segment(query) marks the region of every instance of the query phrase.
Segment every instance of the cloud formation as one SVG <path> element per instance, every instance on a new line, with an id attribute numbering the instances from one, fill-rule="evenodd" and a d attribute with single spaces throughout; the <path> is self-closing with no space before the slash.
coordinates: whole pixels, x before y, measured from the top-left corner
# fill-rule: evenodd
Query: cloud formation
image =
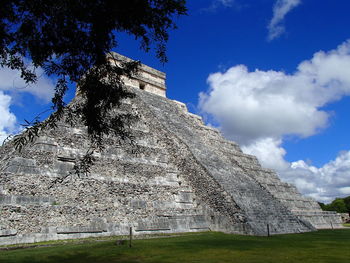
<path id="1" fill-rule="evenodd" d="M 52 80 L 45 76 L 43 71 L 40 67 L 36 71 L 37 76 L 39 76 L 37 83 L 27 85 L 20 76 L 20 72 L 16 70 L 12 70 L 8 68 L 0 68 L 0 145 L 6 137 L 10 134 L 14 133 L 18 131 L 18 126 L 16 120 L 16 116 L 11 112 L 10 107 L 12 103 L 14 103 L 13 99 L 12 99 L 15 94 L 22 93 L 28 93 L 32 95 L 39 100 L 37 102 L 49 103 L 54 93 L 54 85 Z"/>
<path id="2" fill-rule="evenodd" d="M 216 0 L 215 2 L 219 3 L 217 4 L 222 4 L 223 6 L 228 7 L 232 6 L 232 5 L 234 1 L 235 0 Z"/>
<path id="3" fill-rule="evenodd" d="M 10 112 L 11 97 L 7 95 L 5 95 L 1 90 L 0 93 L 0 146 L 7 137 L 8 135 L 12 133 L 15 128 L 16 124 L 16 118 L 14 114 Z"/>
<path id="4" fill-rule="evenodd" d="M 304 194 L 312 197 L 319 201 L 325 202 L 329 202 L 333 200 L 337 197 L 350 195 L 350 178 L 349 174 L 350 168 L 350 152 L 348 151 L 341 152 L 335 159 L 330 161 L 320 168 L 318 168 L 309 164 L 303 160 L 299 160 L 294 162 L 288 162 L 283 158 L 286 152 L 281 146 L 282 140 L 277 140 L 270 138 L 259 140 L 250 145 L 241 147 L 245 153 L 256 155 L 264 167 L 272 168 L 276 170 L 283 181 L 289 182 L 293 184 Z"/>
<path id="5" fill-rule="evenodd" d="M 213 0 L 211 3 L 211 5 L 209 7 L 203 8 L 199 11 L 204 12 L 215 12 L 218 8 L 222 7 L 227 8 L 233 7 L 235 3 L 235 0 Z"/>
<path id="6" fill-rule="evenodd" d="M 301 3 L 301 0 L 277 0 L 273 8 L 273 16 L 267 28 L 268 28 L 269 33 L 268 34 L 268 40 L 272 40 L 278 37 L 285 32 L 285 28 L 283 24 L 284 19 L 285 17 L 290 11 Z"/>
<path id="7" fill-rule="evenodd" d="M 13 93 L 20 93 L 25 92 L 29 93 L 33 95 L 40 100 L 46 103 L 50 101 L 54 93 L 54 85 L 52 80 L 45 76 L 43 71 L 40 67 L 36 71 L 37 76 L 39 76 L 37 83 L 27 85 L 23 80 L 18 70 L 12 70 L 9 68 L 0 68 L 0 90 L 7 91 Z"/>
<path id="8" fill-rule="evenodd" d="M 245 65 L 239 65 L 235 66 L 226 71 L 212 74 L 208 77 L 209 91 L 200 94 L 199 106 L 203 113 L 210 114 L 220 124 L 220 128 L 227 137 L 240 143 L 245 152 L 256 155 L 265 167 L 277 169 L 283 179 L 296 184 L 300 191 L 321 200 L 327 200 L 336 194 L 345 193 L 350 189 L 350 176 L 338 172 L 345 167 L 338 160 L 345 160 L 350 154 L 344 153 L 338 156 L 335 160 L 320 168 L 310 166 L 303 161 L 289 163 L 284 160 L 285 150 L 281 146 L 283 139 L 287 134 L 303 138 L 311 136 L 326 128 L 329 123 L 330 114 L 321 108 L 327 104 L 339 100 L 344 96 L 350 95 L 350 41 L 346 41 L 335 49 L 328 52 L 320 51 L 314 54 L 311 59 L 301 62 L 293 74 L 289 74 L 279 71 L 249 71 Z M 334 185 L 329 182 L 329 178 L 336 178 L 341 184 Z"/>
<path id="9" fill-rule="evenodd" d="M 309 165 L 302 160 L 290 163 L 290 168 L 281 172 L 282 179 L 286 180 L 293 183 L 304 193 L 318 200 L 325 202 L 329 202 L 335 198 L 341 196 L 346 196 L 350 195 L 350 179 L 349 175 L 350 167 L 350 152 L 346 151 L 341 153 L 333 160 L 324 165 L 323 167 L 319 168 Z"/>

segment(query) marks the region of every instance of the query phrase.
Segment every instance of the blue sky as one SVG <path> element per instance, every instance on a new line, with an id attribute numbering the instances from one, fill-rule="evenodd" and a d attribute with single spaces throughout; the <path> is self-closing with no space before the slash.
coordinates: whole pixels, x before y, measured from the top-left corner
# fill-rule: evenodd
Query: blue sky
<path id="1" fill-rule="evenodd" d="M 170 32 L 170 38 L 167 48 L 169 62 L 163 66 L 156 60 L 154 52 L 145 53 L 139 49 L 139 43 L 129 36 L 122 34 L 118 36 L 119 46 L 114 50 L 167 73 L 167 97 L 186 103 L 190 111 L 202 115 L 208 124 L 218 127 L 227 138 L 237 141 L 245 152 L 256 155 L 264 166 L 276 169 L 283 180 L 294 183 L 302 193 L 326 202 L 335 197 L 350 195 L 350 140 L 348 135 L 350 110 L 350 41 L 350 17 L 348 13 L 350 2 L 345 0 L 187 0 L 189 15 L 178 19 L 178 29 Z M 52 80 L 42 77 L 37 87 L 22 89 L 23 85 L 15 73 L 2 69 L 0 76 L 0 138 L 15 130 L 24 118 L 30 119 L 39 112 L 46 108 L 51 94 L 48 90 Z"/>

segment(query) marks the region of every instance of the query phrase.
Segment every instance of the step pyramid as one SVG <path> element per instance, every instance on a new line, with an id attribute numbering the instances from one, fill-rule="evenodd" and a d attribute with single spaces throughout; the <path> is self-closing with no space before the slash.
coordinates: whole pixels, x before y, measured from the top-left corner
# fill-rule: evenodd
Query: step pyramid
<path id="1" fill-rule="evenodd" d="M 184 103 L 165 98 L 165 74 L 142 64 L 139 74 L 132 79 L 125 79 L 126 85 L 135 94 L 134 98 L 125 100 L 117 111 L 137 114 L 138 120 L 131 128 L 133 143 L 111 136 L 104 138 L 105 150 L 94 153 L 95 161 L 88 176 L 77 176 L 71 173 L 74 165 L 89 149 L 89 139 L 84 125 L 72 127 L 60 121 L 57 128 L 44 130 L 37 139 L 20 152 L 16 151 L 11 140 L 0 148 L 0 245 L 75 238 L 118 235 L 127 235 L 131 226 L 134 234 L 170 233 L 204 231 L 209 230 L 251 235 L 261 235 L 308 232 L 321 228 L 341 228 L 341 220 L 338 214 L 321 210 L 316 201 L 302 196 L 293 185 L 281 182 L 274 171 L 262 168 L 256 157 L 244 154 L 236 143 L 226 140 L 219 131 L 204 124 L 199 116 L 189 113 Z M 128 59 L 122 56 L 115 54 L 118 59 Z"/>

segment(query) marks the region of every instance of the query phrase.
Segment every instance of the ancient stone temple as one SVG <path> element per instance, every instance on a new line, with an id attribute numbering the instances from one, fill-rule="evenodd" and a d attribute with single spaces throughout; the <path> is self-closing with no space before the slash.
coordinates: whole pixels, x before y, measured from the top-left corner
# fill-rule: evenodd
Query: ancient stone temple
<path id="1" fill-rule="evenodd" d="M 131 112 L 138 115 L 138 120 L 130 129 L 135 142 L 123 141 L 112 136 L 105 139 L 106 150 L 94 153 L 96 160 L 88 176 L 77 176 L 72 173 L 73 166 L 88 149 L 89 143 L 84 126 L 71 127 L 62 122 L 57 129 L 43 131 L 36 141 L 19 152 L 15 150 L 11 141 L 0 147 L 0 244 L 10 244 L 74 238 L 128 234 L 130 226 L 136 234 L 187 232 L 208 230 L 251 235 L 266 235 L 268 227 L 271 234 L 307 232 L 322 228 L 341 228 L 341 219 L 336 213 L 322 211 L 315 200 L 301 196 L 294 186 L 280 181 L 275 172 L 261 167 L 256 157 L 244 154 L 236 143 L 226 140 L 219 131 L 204 124 L 199 116 L 189 113 L 184 103 L 165 98 L 165 74 L 142 64 L 139 74 L 125 82 L 136 97 L 124 101 L 118 111 Z"/>

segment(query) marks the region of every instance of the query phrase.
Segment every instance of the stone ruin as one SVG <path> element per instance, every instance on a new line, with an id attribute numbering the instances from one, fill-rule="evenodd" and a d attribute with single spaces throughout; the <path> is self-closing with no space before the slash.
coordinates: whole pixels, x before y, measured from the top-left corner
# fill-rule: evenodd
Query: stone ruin
<path id="1" fill-rule="evenodd" d="M 134 88 L 144 90 L 163 97 L 166 97 L 166 88 L 165 84 L 166 74 L 162 72 L 143 64 L 138 67 L 138 73 L 132 79 L 124 77 L 123 80 L 126 86 Z M 133 61 L 129 58 L 114 52 L 109 55 L 109 59 L 117 62 L 123 61 L 124 62 L 128 62 Z"/>
<path id="2" fill-rule="evenodd" d="M 0 147 L 0 245 L 65 239 L 119 235 L 127 235 L 131 226 L 135 234 L 191 232 L 208 230 L 249 235 L 267 235 L 267 227 L 271 234 L 297 233 L 326 228 L 338 228 L 342 227 L 340 216 L 332 212 L 323 212 L 315 200 L 302 196 L 293 185 L 281 181 L 273 170 L 262 168 L 256 157 L 243 153 L 237 144 L 224 138 L 218 130 L 205 125 L 200 117 L 188 112 L 185 104 L 165 97 L 165 74 L 142 64 L 140 73 L 125 81 L 128 87 L 135 94 L 135 98 L 125 100 L 118 110 L 139 115 L 138 121 L 132 125 L 131 132 L 134 139 L 133 144 L 111 136 L 105 139 L 106 150 L 93 153 L 96 160 L 88 176 L 65 176 L 72 172 L 74 165 L 86 152 L 89 147 L 89 140 L 84 126 L 71 127 L 62 122 L 58 124 L 58 128 L 45 130 L 35 141 L 20 152 L 16 151 L 11 141 Z M 53 184 L 58 178 L 65 178 L 62 182 Z M 126 59 L 122 56 L 115 54 L 115 58 Z"/>

